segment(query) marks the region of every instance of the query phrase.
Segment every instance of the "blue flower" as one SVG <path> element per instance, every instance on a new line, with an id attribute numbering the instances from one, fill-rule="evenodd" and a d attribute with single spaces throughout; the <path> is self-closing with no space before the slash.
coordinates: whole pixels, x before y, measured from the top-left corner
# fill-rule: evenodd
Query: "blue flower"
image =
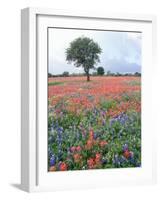
<path id="1" fill-rule="evenodd" d="M 125 124 L 129 119 L 129 118 L 126 114 L 122 113 L 121 114 L 115 117 L 110 120 L 110 126 L 112 126 L 115 122 L 119 122 L 120 124 L 125 125 Z"/>
<path id="2" fill-rule="evenodd" d="M 52 155 L 50 159 L 50 166 L 54 166 L 56 163 L 56 159 L 55 155 Z"/>
<path id="3" fill-rule="evenodd" d="M 111 126 L 116 122 L 115 118 L 111 118 L 113 119 L 110 119 L 110 126 Z"/>
<path id="4" fill-rule="evenodd" d="M 92 138 L 97 139 L 97 137 L 98 137 L 96 133 L 94 131 L 94 136 L 93 134 L 94 137 Z"/>
<path id="5" fill-rule="evenodd" d="M 51 148 L 49 146 L 48 150 L 48 154 L 50 158 L 51 157 L 53 153 L 52 152 Z"/>
<path id="6" fill-rule="evenodd" d="M 105 119 L 102 120 L 102 125 L 104 126 L 106 123 Z"/>
<path id="7" fill-rule="evenodd" d="M 128 149 L 128 144 L 124 144 L 123 147 L 123 152 L 127 151 Z"/>
<path id="8" fill-rule="evenodd" d="M 118 167 L 120 166 L 120 160 L 118 155 L 115 155 L 113 159 L 113 164 Z"/>
<path id="9" fill-rule="evenodd" d="M 134 157 L 130 157 L 129 160 L 131 164 L 136 165 L 136 159 L 135 161 Z"/>
<path id="10" fill-rule="evenodd" d="M 123 156 L 122 155 L 119 159 L 121 164 L 124 164 L 122 163 L 126 162 L 126 158 Z"/>
<path id="11" fill-rule="evenodd" d="M 78 131 L 76 135 L 77 136 L 77 140 L 81 139 L 80 138 L 80 133 Z"/>
<path id="12" fill-rule="evenodd" d="M 106 164 L 107 164 L 107 159 L 103 158 L 102 157 L 102 161 L 101 161 L 103 165 Z"/>

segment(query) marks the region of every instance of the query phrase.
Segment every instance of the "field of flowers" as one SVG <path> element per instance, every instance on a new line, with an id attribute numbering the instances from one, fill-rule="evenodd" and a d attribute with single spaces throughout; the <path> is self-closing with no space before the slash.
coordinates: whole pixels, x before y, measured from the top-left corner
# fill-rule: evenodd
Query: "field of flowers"
<path id="1" fill-rule="evenodd" d="M 104 77 L 91 77 L 91 81 L 87 82 L 85 77 L 67 77 L 49 78 L 48 81 L 48 167 L 49 171 L 81 170 L 90 169 L 122 168 L 129 167 L 141 167 L 141 82 L 140 77 Z"/>

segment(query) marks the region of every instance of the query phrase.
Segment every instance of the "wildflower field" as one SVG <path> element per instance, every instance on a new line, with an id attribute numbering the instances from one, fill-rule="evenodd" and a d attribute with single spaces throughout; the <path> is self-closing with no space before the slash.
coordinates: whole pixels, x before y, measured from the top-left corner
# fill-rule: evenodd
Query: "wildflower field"
<path id="1" fill-rule="evenodd" d="M 76 77 L 65 77 L 49 78 L 48 81 L 48 171 L 55 171 L 76 170 L 97 169 L 118 168 L 135 167 L 141 167 L 141 78 L 133 76 L 120 76 L 116 77 L 112 76 L 92 76 L 91 81 L 87 82 L 86 77 L 80 76 Z"/>

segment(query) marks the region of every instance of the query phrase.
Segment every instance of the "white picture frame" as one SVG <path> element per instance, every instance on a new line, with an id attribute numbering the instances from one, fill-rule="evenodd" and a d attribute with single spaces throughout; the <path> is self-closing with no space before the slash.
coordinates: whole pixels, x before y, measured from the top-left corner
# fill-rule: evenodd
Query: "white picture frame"
<path id="1" fill-rule="evenodd" d="M 71 189 L 105 187 L 113 185 L 129 184 L 133 185 L 140 184 L 151 184 L 156 182 L 156 163 L 155 140 L 155 134 L 152 130 L 152 125 L 155 119 L 152 117 L 153 111 L 153 105 L 151 100 L 152 90 L 152 77 L 153 75 L 150 69 L 151 66 L 155 67 L 156 43 L 156 20 L 155 16 L 148 15 L 112 14 L 100 12 L 95 13 L 76 11 L 55 10 L 39 8 L 24 8 L 21 13 L 21 185 L 22 189 L 29 192 L 38 191 L 50 191 L 67 189 Z M 46 103 L 47 99 L 45 95 L 47 90 L 46 61 L 46 49 L 44 52 L 46 40 L 43 35 L 47 33 L 43 31 L 54 23 L 58 24 L 61 26 L 72 26 L 83 27 L 93 27 L 97 29 L 105 27 L 109 22 L 108 26 L 112 27 L 112 30 L 140 31 L 144 33 L 143 52 L 143 65 L 148 67 L 147 68 L 143 67 L 143 71 L 144 75 L 142 80 L 143 84 L 142 88 L 143 96 L 142 102 L 144 111 L 142 116 L 143 124 L 142 130 L 143 130 L 142 138 L 143 142 L 143 167 L 140 169 L 120 169 L 94 170 L 67 172 L 48 173 L 46 168 L 47 162 L 46 158 L 47 152 L 47 132 L 45 132 L 47 124 L 47 117 L 45 120 L 45 115 L 47 107 Z M 39 89 L 41 86 L 41 92 Z"/>

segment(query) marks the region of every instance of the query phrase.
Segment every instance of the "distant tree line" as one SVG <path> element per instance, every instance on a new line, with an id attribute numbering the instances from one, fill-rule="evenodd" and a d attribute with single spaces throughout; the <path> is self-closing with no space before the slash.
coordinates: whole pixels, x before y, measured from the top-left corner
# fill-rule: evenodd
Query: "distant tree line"
<path id="1" fill-rule="evenodd" d="M 105 71 L 103 67 L 98 67 L 94 72 L 89 75 L 94 76 L 112 76 L 116 77 L 121 76 L 131 76 L 140 77 L 141 75 L 141 73 L 140 72 L 130 73 L 125 73 L 115 72 L 107 71 L 105 74 Z M 48 74 L 49 79 L 51 77 L 67 77 L 80 76 L 84 76 L 87 74 L 85 73 L 69 73 L 68 71 L 64 71 L 62 74 L 58 74 L 56 75 L 49 73 Z"/>
<path id="2" fill-rule="evenodd" d="M 106 76 L 139 76 L 137 77 L 141 76 L 141 73 L 137 72 L 133 73 L 122 73 L 118 72 L 114 73 L 110 71 L 107 71 Z"/>

